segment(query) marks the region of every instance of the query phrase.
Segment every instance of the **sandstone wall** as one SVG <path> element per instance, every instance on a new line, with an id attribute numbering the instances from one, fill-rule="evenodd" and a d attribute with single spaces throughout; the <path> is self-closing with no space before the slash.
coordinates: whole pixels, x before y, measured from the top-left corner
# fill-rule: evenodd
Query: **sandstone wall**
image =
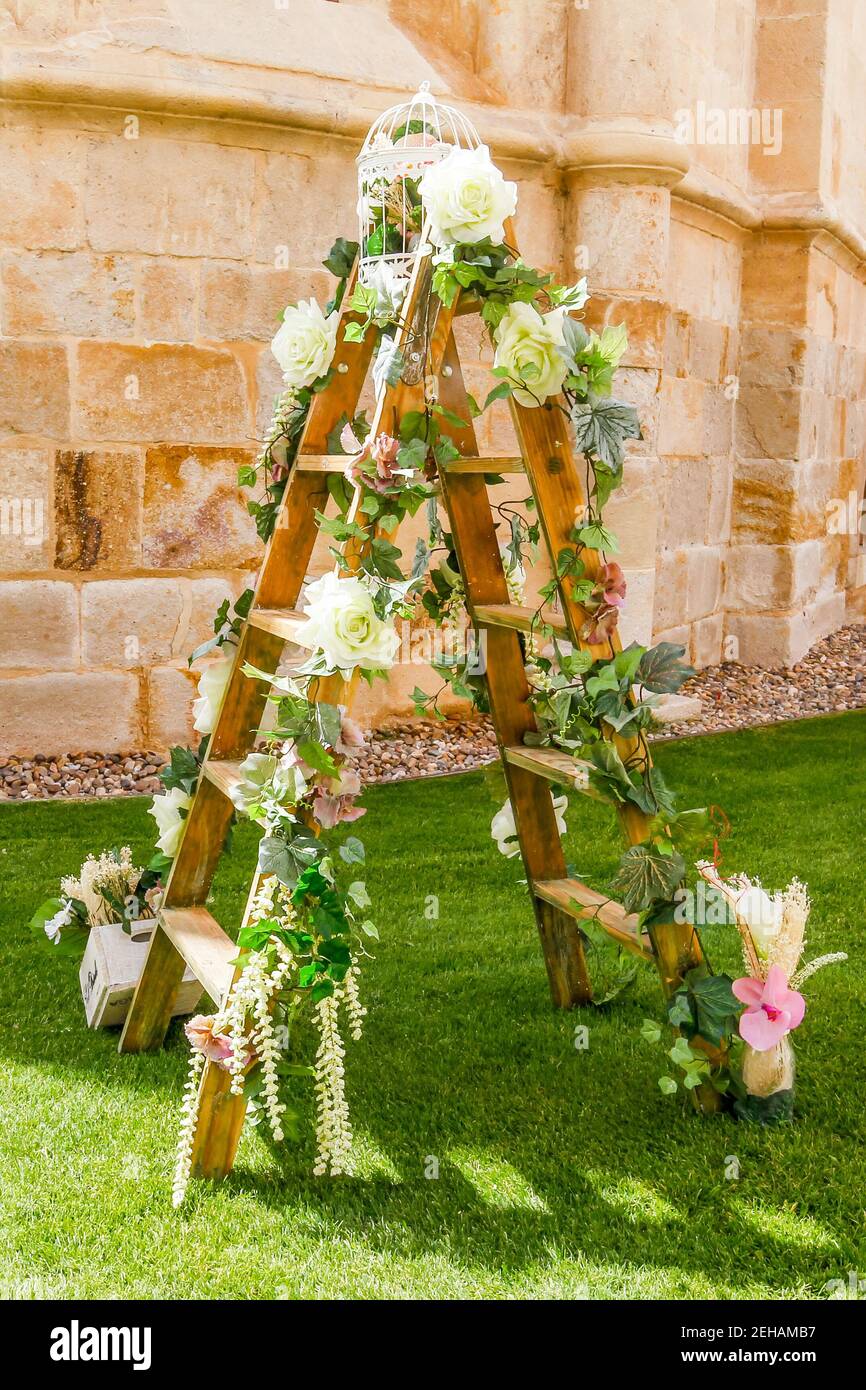
<path id="1" fill-rule="evenodd" d="M 234 481 L 239 463 L 252 458 L 279 380 L 267 346 L 284 303 L 328 288 L 319 263 L 336 235 L 354 234 L 355 152 L 372 117 L 423 80 L 468 111 L 520 192 L 518 231 L 526 258 L 566 275 L 590 275 L 589 322 L 627 321 L 631 345 L 616 389 L 640 407 L 644 432 L 609 516 L 622 541 L 630 588 L 626 635 L 682 639 L 699 665 L 728 656 L 771 664 L 797 658 L 813 641 L 865 607 L 866 559 L 856 525 L 837 535 L 827 525 L 827 501 L 863 497 L 866 163 L 861 142 L 866 15 L 854 0 L 625 0 L 618 6 L 518 0 L 348 4 L 325 0 L 89 0 L 0 3 L 3 76 L 0 146 L 0 717 L 3 751 L 159 748 L 187 735 L 191 680 L 184 657 L 207 634 L 219 599 L 246 584 L 261 552 Z M 709 142 L 698 118 L 702 110 L 782 112 L 780 150 L 765 154 L 766 141 Z M 484 394 L 490 354 L 471 325 L 460 326 L 469 388 Z M 368 699 L 367 712 L 400 707 L 420 674 L 412 668 Z M 482 449 L 511 450 L 508 416 L 499 410 L 483 423 Z M 684 110 L 695 116 L 693 139 L 676 138 Z"/>

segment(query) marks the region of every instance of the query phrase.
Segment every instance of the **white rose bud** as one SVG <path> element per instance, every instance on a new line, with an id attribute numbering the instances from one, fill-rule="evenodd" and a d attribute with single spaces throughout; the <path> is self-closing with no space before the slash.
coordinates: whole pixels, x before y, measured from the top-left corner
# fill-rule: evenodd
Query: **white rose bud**
<path id="1" fill-rule="evenodd" d="M 515 857 L 520 849 L 512 805 L 509 798 L 491 821 L 491 834 L 500 852 L 507 857 Z M 560 835 L 565 834 L 567 827 L 563 816 L 569 802 L 565 795 L 553 797 L 553 805 L 557 829 Z"/>
<path id="2" fill-rule="evenodd" d="M 152 804 L 148 811 L 154 818 L 160 833 L 156 843 L 159 850 L 169 858 L 174 858 L 178 850 L 185 826 L 185 818 L 181 816 L 181 811 L 189 808 L 192 798 L 180 788 L 172 788 L 164 794 L 155 796 Z"/>
<path id="3" fill-rule="evenodd" d="M 233 665 L 231 658 L 223 658 L 210 664 L 203 670 L 197 685 L 198 697 L 193 703 L 194 729 L 202 735 L 212 734 L 219 706 Z"/>

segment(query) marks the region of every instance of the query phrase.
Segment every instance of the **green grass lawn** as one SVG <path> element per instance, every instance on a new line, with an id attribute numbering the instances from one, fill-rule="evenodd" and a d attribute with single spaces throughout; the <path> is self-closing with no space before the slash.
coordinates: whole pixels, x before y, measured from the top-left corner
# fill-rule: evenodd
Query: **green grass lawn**
<path id="1" fill-rule="evenodd" d="M 663 746 L 657 758 L 686 806 L 716 801 L 732 818 L 724 868 L 758 874 L 772 887 L 801 875 L 814 895 L 809 954 L 846 948 L 852 958 L 809 981 L 807 1016 L 797 1038 L 797 1123 L 771 1130 L 700 1118 L 656 1086 L 666 1058 L 638 1035 L 644 1017 L 662 1018 L 661 995 L 649 966 L 615 1005 L 554 1013 L 518 867 L 498 854 L 488 834 L 497 784 L 483 774 L 371 789 L 363 832 L 381 942 L 364 978 L 369 1022 L 362 1042 L 348 1045 L 348 1082 L 356 1131 L 357 1177 L 335 1181 L 311 1177 L 312 1137 L 275 1151 L 257 1133 L 245 1132 L 235 1173 L 220 1186 L 195 1183 L 179 1213 L 169 1204 L 175 1128 L 189 1052 L 177 1023 L 159 1054 L 118 1057 L 115 1033 L 86 1031 L 75 968 L 35 942 L 25 926 L 34 908 L 89 851 L 128 841 L 144 859 L 153 828 L 144 800 L 13 806 L 2 810 L 0 1037 L 4 1054 L 0 1141 L 4 1297 L 165 1298 L 822 1298 L 826 1281 L 866 1270 L 862 1073 L 865 992 L 861 764 L 866 712 Z M 578 799 L 569 811 L 569 859 L 597 885 L 610 874 L 618 853 L 605 810 Z M 227 926 L 237 925 L 253 857 L 253 835 L 244 826 L 215 888 L 214 913 Z M 714 966 L 740 972 L 735 934 L 719 927 L 704 934 Z M 589 1024 L 589 1050 L 573 1046 L 577 1023 Z M 439 897 L 439 920 L 424 917 L 430 894 Z M 725 1180 L 731 1155 L 739 1160 L 740 1179 Z"/>

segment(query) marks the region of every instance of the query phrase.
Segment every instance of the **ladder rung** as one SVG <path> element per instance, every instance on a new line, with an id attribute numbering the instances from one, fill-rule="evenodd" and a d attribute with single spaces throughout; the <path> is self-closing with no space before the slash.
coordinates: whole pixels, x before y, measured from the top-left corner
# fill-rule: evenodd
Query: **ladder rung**
<path id="1" fill-rule="evenodd" d="M 214 1001 L 219 1005 L 223 1003 L 233 979 L 234 968 L 231 963 L 237 956 L 239 950 L 204 906 L 163 908 L 158 915 L 161 927 L 193 973 Z"/>
<path id="2" fill-rule="evenodd" d="M 329 455 L 309 454 L 299 454 L 296 459 L 295 468 L 301 472 L 313 472 L 344 473 L 347 465 L 351 460 L 352 456 L 348 454 Z"/>
<path id="3" fill-rule="evenodd" d="M 249 621 L 252 626 L 258 629 L 275 635 L 288 642 L 294 641 L 294 636 L 297 626 L 306 620 L 304 615 L 294 610 L 284 609 L 253 608 L 249 615 Z"/>
<path id="4" fill-rule="evenodd" d="M 549 627 L 556 636 L 569 641 L 569 632 L 562 615 L 556 615 L 545 609 L 539 611 L 531 608 L 508 604 L 473 605 L 474 618 L 483 626 L 503 627 L 527 633 L 534 631 L 541 636 L 543 627 Z"/>
<path id="5" fill-rule="evenodd" d="M 439 465 L 440 470 L 452 474 L 484 474 L 525 473 L 525 464 L 522 456 L 496 456 L 480 457 L 466 457 L 455 459 L 444 465 Z"/>
<path id="6" fill-rule="evenodd" d="M 582 785 L 590 771 L 594 770 L 592 764 L 573 758 L 564 752 L 548 748 L 532 748 L 522 745 L 508 746 L 504 749 L 505 758 L 511 765 L 525 769 L 552 782 L 569 786 L 590 796 L 597 796 L 590 786 Z M 576 784 L 577 777 L 581 777 L 581 784 Z"/>
<path id="7" fill-rule="evenodd" d="M 626 912 L 622 905 L 589 888 L 579 880 L 572 879 L 534 881 L 533 891 L 536 896 L 577 918 L 592 918 L 604 929 L 606 933 L 634 954 L 646 960 L 655 959 L 648 935 L 639 932 L 637 915 Z"/>
<path id="8" fill-rule="evenodd" d="M 240 771 L 240 762 L 215 759 L 211 760 L 206 759 L 202 769 L 204 776 L 230 800 L 232 789 L 239 784 L 242 779 Z"/>

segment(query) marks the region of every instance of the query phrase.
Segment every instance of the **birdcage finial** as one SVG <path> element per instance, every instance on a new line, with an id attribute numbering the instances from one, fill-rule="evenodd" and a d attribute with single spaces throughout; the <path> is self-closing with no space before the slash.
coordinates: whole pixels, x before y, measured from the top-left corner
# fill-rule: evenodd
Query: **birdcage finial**
<path id="1" fill-rule="evenodd" d="M 386 110 L 371 126 L 358 157 L 359 198 L 358 203 L 361 253 L 359 276 L 361 283 L 385 286 L 399 296 L 400 285 L 408 283 L 412 262 L 420 241 L 424 213 L 419 184 L 426 168 L 444 158 L 454 148 L 472 150 L 482 143 L 473 125 L 456 109 L 437 100 L 425 79 L 411 99 Z"/>

